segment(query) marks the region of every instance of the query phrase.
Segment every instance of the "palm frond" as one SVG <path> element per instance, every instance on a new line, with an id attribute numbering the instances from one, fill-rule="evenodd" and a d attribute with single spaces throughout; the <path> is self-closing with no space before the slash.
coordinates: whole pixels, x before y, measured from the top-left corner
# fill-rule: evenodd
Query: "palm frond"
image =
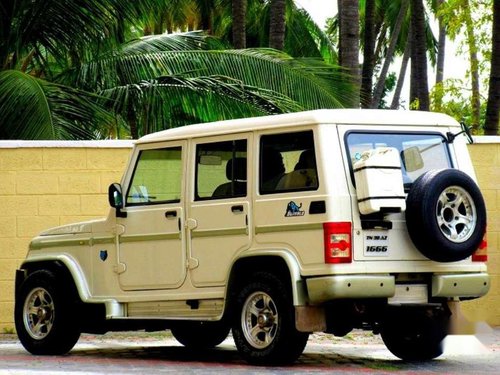
<path id="1" fill-rule="evenodd" d="M 128 122 L 138 127 L 136 137 L 152 132 L 189 124 L 245 117 L 296 111 L 304 109 L 288 97 L 262 89 L 243 85 L 239 82 L 223 77 L 212 77 L 190 78 L 162 77 L 158 79 L 116 87 L 104 91 L 102 95 L 110 99 L 114 106 L 113 110 Z"/>
<path id="2" fill-rule="evenodd" d="M 118 50 L 114 53 L 125 54 L 152 53 L 169 51 L 203 50 L 208 48 L 213 49 L 224 49 L 225 45 L 214 38 L 207 35 L 199 30 L 192 32 L 169 34 L 152 35 L 133 40 L 126 43 Z"/>
<path id="3" fill-rule="evenodd" d="M 99 60 L 85 65 L 80 69 L 77 85 L 91 91 L 99 91 L 164 76 L 180 76 L 190 78 L 202 76 L 224 76 L 241 81 L 245 85 L 263 88 L 287 96 L 308 109 L 335 107 L 342 107 L 349 100 L 352 89 L 346 84 L 342 74 L 333 66 L 318 60 L 311 65 L 312 59 L 300 61 L 281 52 L 267 49 L 250 49 L 248 50 L 201 51 L 180 51 L 122 56 Z"/>
<path id="4" fill-rule="evenodd" d="M 84 139 L 93 138 L 92 134 L 100 126 L 104 126 L 113 119 L 100 105 L 96 104 L 97 97 L 60 85 L 56 85 L 15 70 L 0 71 L 0 115 L 2 122 L 0 129 L 0 139 Z"/>

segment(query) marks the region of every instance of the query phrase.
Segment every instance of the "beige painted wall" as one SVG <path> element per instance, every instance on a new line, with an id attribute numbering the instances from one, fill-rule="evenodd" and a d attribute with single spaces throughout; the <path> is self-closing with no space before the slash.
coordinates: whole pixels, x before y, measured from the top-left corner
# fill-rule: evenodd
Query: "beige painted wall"
<path id="1" fill-rule="evenodd" d="M 131 141 L 82 142 L 16 142 L 0 141 L 0 333 L 13 330 L 14 273 L 26 254 L 27 246 L 31 238 L 42 230 L 51 227 L 104 216 L 108 212 L 107 189 L 109 184 L 120 180 L 130 153 Z M 489 271 L 492 277 L 492 288 L 488 296 L 479 300 L 465 303 L 464 311 L 468 317 L 477 320 L 486 320 L 490 325 L 500 326 L 500 219 L 500 137 L 483 137 L 470 148 L 480 186 L 486 199 L 488 218 Z"/>

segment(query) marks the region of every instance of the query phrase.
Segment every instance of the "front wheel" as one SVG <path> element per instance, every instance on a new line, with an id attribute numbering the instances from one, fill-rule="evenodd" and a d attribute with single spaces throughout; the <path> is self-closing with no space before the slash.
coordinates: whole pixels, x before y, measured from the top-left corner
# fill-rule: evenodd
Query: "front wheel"
<path id="1" fill-rule="evenodd" d="M 77 313 L 72 302 L 72 294 L 65 287 L 65 283 L 61 282 L 50 270 L 40 270 L 29 275 L 20 287 L 19 293 L 16 297 L 15 310 L 15 324 L 18 336 L 25 349 L 34 355 L 57 355 L 64 354 L 70 351 L 79 339 L 80 333 L 75 317 Z"/>
<path id="2" fill-rule="evenodd" d="M 238 350 L 249 363 L 260 365 L 271 364 L 287 364 L 293 362 L 301 355 L 307 342 L 309 334 L 296 331 L 294 310 L 290 291 L 281 279 L 272 274 L 265 272 L 259 272 L 254 275 L 249 283 L 240 290 L 236 297 L 236 307 L 233 319 L 233 337 Z"/>

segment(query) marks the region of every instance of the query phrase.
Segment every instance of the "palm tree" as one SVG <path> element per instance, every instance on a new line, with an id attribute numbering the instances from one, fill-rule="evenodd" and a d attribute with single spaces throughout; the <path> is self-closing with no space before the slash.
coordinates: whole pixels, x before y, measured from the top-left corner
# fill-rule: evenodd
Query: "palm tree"
<path id="1" fill-rule="evenodd" d="M 139 16 L 146 9 L 141 9 L 139 2 L 125 2 L 122 9 L 115 4 L 117 0 L 80 2 L 75 0 L 61 4 L 57 2 L 46 3 L 41 0 L 18 1 L 10 12 L 2 12 L 1 28 L 4 37 L 0 45 L 2 68 L 0 75 L 0 116 L 4 122 L 0 130 L 2 138 L 41 139 L 77 139 L 105 137 L 119 129 L 128 129 L 134 138 L 148 132 L 189 123 L 262 114 L 286 112 L 306 109 L 342 106 L 349 96 L 349 87 L 342 84 L 334 67 L 319 61 L 313 63 L 294 59 L 282 52 L 253 50 L 224 51 L 214 40 L 199 33 L 148 36 L 125 43 L 118 42 L 134 34 L 128 31 L 128 26 L 139 20 L 138 27 L 144 22 Z M 154 5 L 150 0 L 143 0 L 148 9 Z M 37 20 L 43 14 L 42 19 L 49 19 L 46 23 Z M 127 17 L 112 17 L 126 12 Z M 133 10 L 137 13 L 135 19 L 130 16 Z"/>
<path id="2" fill-rule="evenodd" d="M 374 92 L 372 104 L 372 108 L 377 108 L 381 100 L 383 91 L 385 86 L 385 79 L 386 79 L 390 64 L 391 63 L 396 50 L 398 40 L 400 37 L 400 33 L 404 20 L 406 16 L 409 5 L 409 0 L 402 0 L 401 6 L 396 21 L 391 37 L 389 45 L 387 49 L 386 56 L 384 63 L 381 70 L 380 76 L 378 81 Z"/>
<path id="3" fill-rule="evenodd" d="M 233 37 L 232 39 L 234 48 L 238 49 L 242 49 L 246 48 L 246 20 L 247 0 L 232 0 L 232 27 Z"/>
<path id="4" fill-rule="evenodd" d="M 356 88 L 359 96 L 359 86 L 360 79 L 359 74 L 359 17 L 359 5 L 357 0 L 338 0 L 339 20 L 339 65 L 346 70 L 350 76 L 350 83 Z M 357 96 L 350 105 L 350 107 L 359 107 L 359 97 Z"/>
<path id="5" fill-rule="evenodd" d="M 361 91 L 360 89 L 361 104 L 363 108 L 367 108 L 371 107 L 372 97 L 373 74 L 375 63 L 375 48 L 376 36 L 375 32 L 376 4 L 376 0 L 365 0 L 364 17 L 363 44 L 363 61 L 361 79 Z"/>
<path id="6" fill-rule="evenodd" d="M 470 10 L 469 0 L 462 0 L 461 4 L 461 9 L 464 15 L 467 41 L 467 44 L 469 48 L 471 80 L 472 96 L 471 95 L 472 115 L 472 127 L 473 131 L 478 132 L 479 127 L 481 112 L 479 81 L 479 62 L 477 53 L 478 51 L 476 39 L 474 31 L 474 26 Z"/>
<path id="7" fill-rule="evenodd" d="M 95 101 L 95 96 L 57 83 L 58 74 L 102 49 L 115 45 L 125 38 L 124 23 L 133 24 L 150 9 L 157 5 L 153 0 L 142 0 L 133 2 L 90 0 L 83 2 L 72 0 L 48 3 L 42 0 L 20 0 L 7 2 L 0 7 L 0 27 L 2 34 L 0 41 L 0 110 L 4 124 L 1 130 L 1 137 L 30 138 L 92 137 L 94 131 L 109 123 L 110 117 Z M 89 43 L 95 40 L 99 43 Z"/>
<path id="8" fill-rule="evenodd" d="M 485 135 L 497 135 L 499 127 L 500 101 L 500 2 L 494 0 L 493 5 L 493 19 L 492 42 L 491 69 L 489 83 L 489 90 L 486 114 L 486 118 L 484 127 Z"/>
<path id="9" fill-rule="evenodd" d="M 279 50 L 284 50 L 285 28 L 286 0 L 270 0 L 270 12 L 269 35 L 269 47 Z"/>
<path id="10" fill-rule="evenodd" d="M 438 51 L 436 69 L 436 76 L 435 85 L 442 88 L 442 86 L 444 75 L 445 50 L 446 46 L 446 26 L 442 15 L 441 14 L 441 10 L 445 1 L 446 0 L 438 0 L 433 2 L 434 13 L 437 14 L 438 21 L 439 27 L 439 32 Z M 434 107 L 436 111 L 440 111 L 442 107 L 443 94 L 438 94 L 435 99 Z M 442 89 L 437 92 L 442 93 L 443 91 Z"/>
<path id="11" fill-rule="evenodd" d="M 418 103 L 418 109 L 426 111 L 430 109 L 428 84 L 427 81 L 427 69 L 426 42 L 425 37 L 426 31 L 425 16 L 425 12 L 422 0 L 413 0 L 411 3 L 411 74 L 411 84 L 410 101 L 414 103 Z"/>

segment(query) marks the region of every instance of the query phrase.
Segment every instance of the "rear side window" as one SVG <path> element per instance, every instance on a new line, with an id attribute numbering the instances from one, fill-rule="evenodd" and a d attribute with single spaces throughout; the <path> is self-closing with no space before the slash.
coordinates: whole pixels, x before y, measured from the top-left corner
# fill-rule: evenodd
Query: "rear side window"
<path id="1" fill-rule="evenodd" d="M 318 190 L 318 180 L 314 142 L 313 131 L 305 131 L 304 132 L 286 133 L 261 136 L 260 147 L 260 165 L 259 190 L 261 194 L 268 194 L 298 191 Z"/>
<path id="2" fill-rule="evenodd" d="M 128 206 L 153 204 L 172 203 L 179 202 L 181 197 L 182 165 L 181 154 L 182 150 L 180 146 L 162 149 L 144 150 L 140 152 L 126 199 Z"/>
<path id="3" fill-rule="evenodd" d="M 196 168 L 196 200 L 223 199 L 246 196 L 247 192 L 247 140 L 236 140 L 234 141 L 216 142 L 197 145 L 196 150 L 197 163 Z"/>
<path id="4" fill-rule="evenodd" d="M 449 152 L 445 138 L 441 134 L 401 133 L 388 133 L 380 132 L 376 133 L 360 132 L 351 132 L 347 134 L 346 139 L 349 155 L 351 171 L 354 163 L 361 159 L 362 152 L 381 147 L 392 147 L 398 150 L 400 156 L 405 187 L 407 188 L 420 176 L 426 172 L 433 169 L 452 168 Z"/>

